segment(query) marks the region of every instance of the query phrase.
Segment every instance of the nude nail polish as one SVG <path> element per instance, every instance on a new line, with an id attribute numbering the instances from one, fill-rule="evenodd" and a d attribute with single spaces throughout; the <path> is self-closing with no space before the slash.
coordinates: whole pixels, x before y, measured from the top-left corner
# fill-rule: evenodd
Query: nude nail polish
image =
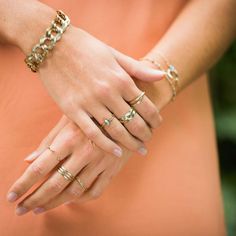
<path id="1" fill-rule="evenodd" d="M 33 211 L 35 214 L 39 214 L 45 212 L 45 209 L 40 207 L 38 207 L 33 210 Z"/>
<path id="2" fill-rule="evenodd" d="M 122 150 L 119 148 L 115 148 L 113 153 L 114 153 L 115 156 L 120 157 L 122 156 Z"/>
<path id="3" fill-rule="evenodd" d="M 140 147 L 142 148 L 139 148 L 138 152 L 142 155 L 145 156 L 147 153 L 147 149 L 144 147 Z"/>
<path id="4" fill-rule="evenodd" d="M 20 216 L 23 215 L 28 212 L 28 209 L 24 207 L 20 207 L 22 206 L 18 207 L 17 207 L 16 211 L 16 215 Z"/>
<path id="5" fill-rule="evenodd" d="M 18 195 L 14 192 L 10 192 L 7 196 L 7 200 L 10 202 L 13 202 L 17 199 Z"/>

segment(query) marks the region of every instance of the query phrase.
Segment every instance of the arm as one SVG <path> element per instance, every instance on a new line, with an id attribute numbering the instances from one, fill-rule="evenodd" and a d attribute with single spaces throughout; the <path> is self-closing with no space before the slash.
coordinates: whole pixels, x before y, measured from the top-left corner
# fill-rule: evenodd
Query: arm
<path id="1" fill-rule="evenodd" d="M 121 68 L 108 46 L 80 28 L 71 25 L 66 31 L 46 60 L 40 67 L 38 73 L 39 77 L 47 91 L 65 115 L 66 115 L 79 126 L 86 136 L 105 151 L 118 157 L 122 156 L 122 149 L 119 143 L 131 150 L 139 153 L 145 155 L 146 151 L 144 143 L 151 138 L 152 134 L 150 127 L 153 128 L 158 127 L 161 121 L 160 116 L 155 106 L 148 97 L 144 96 L 143 102 L 137 108 L 137 112 L 132 109 L 129 102 L 142 93 L 131 78 L 132 74 L 129 74 Z M 39 38 L 45 33 L 46 28 L 48 28 L 56 13 L 54 10 L 38 1 L 30 0 L 24 1 L 14 0 L 0 0 L 0 36 L 2 41 L 19 47 L 24 53 L 28 55 L 34 45 L 39 42 Z M 155 70 L 136 62 L 137 70 L 147 77 L 152 77 L 156 79 L 161 79 L 164 74 L 160 71 Z M 91 118 L 92 117 L 100 124 L 109 135 L 105 135 Z M 124 122 L 124 126 L 121 123 L 126 114 L 129 117 L 134 118 L 132 122 Z M 114 117 L 111 124 L 102 126 L 110 117 Z"/>
<path id="2" fill-rule="evenodd" d="M 186 6 L 160 41 L 147 55 L 147 57 L 158 58 L 157 52 L 161 52 L 178 70 L 180 76 L 179 91 L 183 89 L 195 79 L 210 68 L 221 56 L 229 46 L 236 36 L 236 0 L 212 0 L 208 1 L 200 0 L 191 0 Z M 140 87 L 146 91 L 149 91 L 152 98 L 155 103 L 162 108 L 170 101 L 172 94 L 169 84 L 165 81 L 160 81 L 153 84 L 141 83 L 137 81 Z"/>

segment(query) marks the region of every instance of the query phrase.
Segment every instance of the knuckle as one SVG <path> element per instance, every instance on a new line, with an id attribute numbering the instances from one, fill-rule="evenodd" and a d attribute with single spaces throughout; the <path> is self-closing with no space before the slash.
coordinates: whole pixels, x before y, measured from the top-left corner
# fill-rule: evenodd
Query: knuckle
<path id="1" fill-rule="evenodd" d="M 79 188 L 74 186 L 72 187 L 67 189 L 67 192 L 70 197 L 77 197 L 81 196 L 81 192 Z"/>
<path id="2" fill-rule="evenodd" d="M 142 135 L 146 133 L 146 130 L 144 122 L 138 121 L 136 120 L 133 124 L 132 129 L 135 134 L 140 134 Z"/>
<path id="3" fill-rule="evenodd" d="M 96 199 L 100 197 L 101 195 L 101 191 L 99 190 L 92 190 L 88 192 L 90 193 L 89 194 L 92 199 Z"/>
<path id="4" fill-rule="evenodd" d="M 118 140 L 122 140 L 122 139 L 124 136 L 124 129 L 121 128 L 123 127 L 121 127 L 117 125 L 118 126 L 111 126 L 109 130 L 109 133 L 113 139 Z"/>
<path id="5" fill-rule="evenodd" d="M 74 146 L 78 140 L 79 136 L 78 129 L 76 130 L 72 128 L 70 128 L 68 132 L 65 134 L 64 135 L 65 140 L 64 141 L 66 146 Z"/>
<path id="6" fill-rule="evenodd" d="M 30 169 L 31 173 L 36 176 L 43 176 L 44 174 L 44 169 L 39 163 L 35 162 L 31 164 Z"/>
<path id="7" fill-rule="evenodd" d="M 87 131 L 87 137 L 92 140 L 96 140 L 99 136 L 100 135 L 98 131 L 95 129 L 88 128 Z"/>
<path id="8" fill-rule="evenodd" d="M 159 121 L 158 116 L 158 112 L 156 108 L 152 107 L 147 107 L 146 111 L 146 115 L 149 119 L 149 120 L 153 121 L 152 124 L 153 128 L 156 128 L 158 125 Z"/>
<path id="9" fill-rule="evenodd" d="M 110 96 L 110 90 L 111 88 L 108 83 L 103 81 L 99 81 L 99 83 L 98 81 L 95 87 L 95 95 L 96 93 L 97 97 L 101 98 L 102 97 L 104 98 L 105 96 L 105 98 Z"/>
<path id="10" fill-rule="evenodd" d="M 51 181 L 51 184 L 50 182 L 47 188 L 47 192 L 54 193 L 58 193 L 62 191 L 64 187 L 64 186 L 61 180 L 53 180 L 55 181 Z"/>
<path id="11" fill-rule="evenodd" d="M 127 76 L 125 75 L 121 75 L 123 76 L 119 75 L 121 76 L 116 77 L 116 82 L 118 85 L 118 86 L 121 90 L 126 89 L 133 86 L 132 80 Z"/>

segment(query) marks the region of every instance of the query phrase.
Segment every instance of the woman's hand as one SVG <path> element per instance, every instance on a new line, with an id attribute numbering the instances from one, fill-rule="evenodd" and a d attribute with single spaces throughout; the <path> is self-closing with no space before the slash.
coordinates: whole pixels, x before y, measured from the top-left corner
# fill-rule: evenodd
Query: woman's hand
<path id="1" fill-rule="evenodd" d="M 51 56 L 45 62 L 39 70 L 41 80 L 47 89 L 49 93 L 65 114 L 79 126 L 86 136 L 105 152 L 118 156 L 122 156 L 122 150 L 117 143 L 119 143 L 130 150 L 137 151 L 141 154 L 145 155 L 147 151 L 143 143 L 151 138 L 151 128 L 156 128 L 160 123 L 161 118 L 154 104 L 145 96 L 140 104 L 136 106 L 137 113 L 132 120 L 122 125 L 119 119 L 130 111 L 129 101 L 139 96 L 142 92 L 135 84 L 131 77 L 153 78 L 151 80 L 160 80 L 164 73 L 148 67 L 138 61 L 133 60 L 129 67 L 129 73 L 126 72 L 119 64 L 111 48 L 84 31 L 72 26 L 70 26 L 54 49 Z M 105 131 L 109 134 L 110 138 L 106 136 L 92 120 L 93 117 L 101 126 L 105 119 L 110 119 L 114 113 L 115 117 L 110 124 L 104 127 Z"/>
<path id="2" fill-rule="evenodd" d="M 75 200 L 80 202 L 90 200 L 99 197 L 111 180 L 121 169 L 130 157 L 130 152 L 123 148 L 123 157 L 119 158 L 106 154 L 92 143 L 81 131 L 74 122 L 63 116 L 57 125 L 41 143 L 36 153 L 27 158 L 27 161 L 32 162 L 23 174 L 13 185 L 9 190 L 8 201 L 13 202 L 27 193 L 31 187 L 40 181 L 44 180 L 44 182 L 30 194 L 25 197 L 18 205 L 16 212 L 17 215 L 22 215 L 32 210 L 37 214 L 56 207 L 66 202 Z M 75 177 L 73 181 L 66 180 L 56 169 L 62 165 Z M 49 145 L 52 151 L 47 149 Z M 49 174 L 49 178 L 45 179 Z"/>

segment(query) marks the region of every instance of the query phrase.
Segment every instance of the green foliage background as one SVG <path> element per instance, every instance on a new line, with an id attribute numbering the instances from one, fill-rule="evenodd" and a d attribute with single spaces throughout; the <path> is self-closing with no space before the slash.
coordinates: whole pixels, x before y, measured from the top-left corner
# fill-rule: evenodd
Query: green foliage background
<path id="1" fill-rule="evenodd" d="M 218 146 L 220 162 L 221 176 L 223 194 L 224 200 L 225 214 L 228 231 L 228 235 L 232 236 L 236 235 L 236 43 L 234 43 L 214 68 L 210 71 L 210 81 L 212 98 L 215 118 L 215 122 L 217 134 Z"/>

